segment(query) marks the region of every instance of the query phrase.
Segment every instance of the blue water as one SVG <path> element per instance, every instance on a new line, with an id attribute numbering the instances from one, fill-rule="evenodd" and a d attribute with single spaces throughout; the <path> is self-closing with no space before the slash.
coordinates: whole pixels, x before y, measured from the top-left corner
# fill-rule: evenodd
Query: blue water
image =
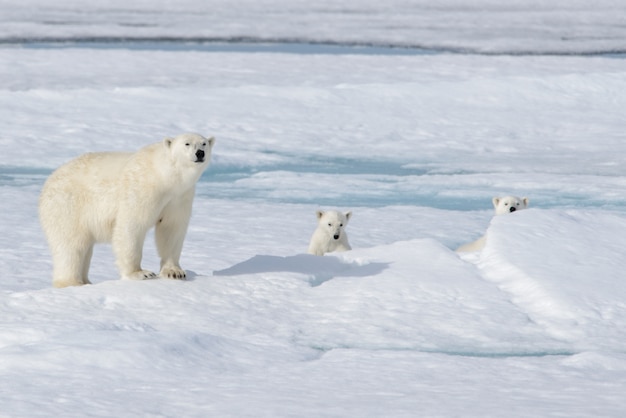
<path id="1" fill-rule="evenodd" d="M 226 53 L 265 53 L 343 55 L 386 55 L 401 56 L 447 54 L 506 55 L 552 55 L 575 56 L 600 56 L 621 59 L 626 58 L 626 52 L 621 50 L 617 51 L 601 51 L 592 52 L 535 53 L 503 52 L 493 53 L 445 48 L 437 48 L 414 45 L 381 44 L 352 42 L 312 41 L 293 39 L 220 38 L 120 38 L 95 37 L 91 38 L 72 38 L 16 39 L 0 40 L 0 46 L 17 47 L 36 49 L 55 49 L 74 48 L 97 49 L 125 49 L 143 51 L 217 52 Z"/>
<path id="2" fill-rule="evenodd" d="M 56 49 L 75 48 L 98 49 L 126 49 L 142 51 L 174 51 L 187 52 L 191 51 L 202 52 L 253 53 L 275 53 L 311 55 L 315 54 L 332 55 L 418 55 L 437 54 L 444 51 L 415 47 L 391 46 L 363 44 L 346 44 L 326 42 L 285 41 L 221 40 L 183 39 L 165 39 L 128 40 L 118 39 L 104 39 L 100 40 L 84 39 L 42 40 L 22 40 L 3 44 L 35 49 Z"/>
<path id="3" fill-rule="evenodd" d="M 198 197 L 236 201 L 250 201 L 315 205 L 320 206 L 336 206 L 340 193 L 341 206 L 352 207 L 418 206 L 449 210 L 490 210 L 489 202 L 492 195 L 486 195 L 484 185 L 478 185 L 475 190 L 451 187 L 443 188 L 435 182 L 429 186 L 428 177 L 433 174 L 423 169 L 407 168 L 399 162 L 376 160 L 360 160 L 348 158 L 323 158 L 311 156 L 301 156 L 292 163 L 281 163 L 258 167 L 212 164 L 201 178 L 197 187 Z M 239 182 L 260 174 L 268 174 L 279 183 L 282 173 L 336 175 L 339 182 L 349 183 L 365 176 L 372 188 L 366 189 L 343 184 L 336 190 L 329 191 L 322 187 L 309 187 L 306 193 L 291 194 L 287 191 L 282 191 L 278 183 L 275 188 Z M 578 194 L 554 194 L 553 189 L 532 190 L 533 207 L 544 207 L 601 208 L 622 211 L 626 211 L 626 199 L 607 202 L 583 190 Z M 40 188 L 51 173 L 51 169 L 7 166 L 0 166 L 0 189 L 27 187 Z M 423 185 L 409 193 L 403 191 L 403 185 L 418 177 L 426 177 L 419 182 Z"/>

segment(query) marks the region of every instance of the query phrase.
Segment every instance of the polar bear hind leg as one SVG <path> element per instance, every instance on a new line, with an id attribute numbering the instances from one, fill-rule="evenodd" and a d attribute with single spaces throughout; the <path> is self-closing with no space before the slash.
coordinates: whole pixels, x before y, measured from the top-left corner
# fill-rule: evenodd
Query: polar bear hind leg
<path id="1" fill-rule="evenodd" d="M 70 242 L 66 242 L 61 246 L 52 246 L 53 270 L 53 286 L 59 288 L 71 286 L 78 286 L 91 283 L 88 278 L 88 274 L 91 257 L 93 250 L 94 242 L 79 242 L 75 240 Z M 55 237 L 51 237 L 51 241 L 55 241 Z"/>
<path id="2" fill-rule="evenodd" d="M 57 187 L 53 181 L 44 185 L 39 210 L 41 224 L 49 245 L 53 263 L 53 286 L 58 288 L 90 284 L 88 277 L 89 268 L 95 240 L 88 230 L 81 233 L 80 225 L 82 220 L 76 209 L 75 199 L 62 187 Z"/>

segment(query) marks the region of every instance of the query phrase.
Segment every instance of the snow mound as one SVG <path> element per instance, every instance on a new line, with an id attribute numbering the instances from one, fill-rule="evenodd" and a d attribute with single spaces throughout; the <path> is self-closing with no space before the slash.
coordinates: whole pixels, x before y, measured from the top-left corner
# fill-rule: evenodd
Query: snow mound
<path id="1" fill-rule="evenodd" d="M 626 234 L 626 218 L 622 215 L 599 211 L 547 210 L 530 209 L 515 214 L 493 218 L 487 233 L 487 244 L 478 263 L 483 275 L 510 296 L 512 302 L 527 313 L 533 321 L 546 328 L 549 334 L 561 339 L 573 342 L 581 349 L 590 348 L 618 348 L 626 336 L 626 260 L 623 255 L 623 238 Z"/>
<path id="2" fill-rule="evenodd" d="M 384 350 L 409 350 L 473 356 L 523 356 L 570 353 L 569 348 L 550 336 L 546 337 L 540 327 L 528 320 L 527 314 L 509 302 L 508 296 L 492 283 L 483 279 L 475 266 L 462 260 L 448 248 L 433 239 L 418 239 L 318 257 L 302 254 L 285 257 L 259 255 L 226 269 L 214 272 L 214 278 L 227 277 L 256 284 L 253 294 L 262 295 L 261 286 L 275 287 L 275 299 L 284 298 L 280 303 L 293 314 L 286 322 L 291 329 L 291 340 L 297 344 L 325 351 L 340 348 Z M 303 277 L 315 290 L 311 291 L 296 285 Z M 289 295 L 284 294 L 285 287 L 292 288 Z"/>

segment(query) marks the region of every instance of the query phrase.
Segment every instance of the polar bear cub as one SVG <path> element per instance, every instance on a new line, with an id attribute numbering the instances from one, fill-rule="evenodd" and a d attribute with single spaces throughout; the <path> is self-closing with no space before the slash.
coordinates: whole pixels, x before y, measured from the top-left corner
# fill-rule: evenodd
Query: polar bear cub
<path id="1" fill-rule="evenodd" d="M 144 240 L 149 229 L 155 227 L 156 244 L 160 258 L 160 277 L 183 279 L 187 276 L 178 263 L 191 214 L 196 183 L 208 165 L 215 140 L 191 132 L 144 147 L 136 152 L 101 152 L 85 154 L 61 166 L 47 180 L 40 195 L 39 206 L 40 222 L 47 238 L 53 261 L 53 286 L 61 287 L 89 284 L 88 274 L 94 243 L 111 242 L 120 274 L 124 278 L 141 280 L 157 277 L 155 273 L 142 269 L 141 263 Z"/>
<path id="2" fill-rule="evenodd" d="M 311 238 L 308 253 L 321 256 L 328 252 L 341 251 L 347 251 L 351 249 L 345 229 L 352 214 L 350 211 L 343 213 L 332 210 L 326 211 L 316 210 L 318 225 Z"/>
<path id="3" fill-rule="evenodd" d="M 495 214 L 498 215 L 514 212 L 518 210 L 527 208 L 530 200 L 526 197 L 521 198 L 513 196 L 507 196 L 505 197 L 494 197 L 492 200 L 495 210 Z"/>
<path id="4" fill-rule="evenodd" d="M 504 197 L 495 197 L 491 200 L 495 209 L 495 215 L 500 215 L 514 212 L 519 210 L 528 208 L 529 200 L 527 197 L 520 198 L 515 196 L 506 196 Z M 461 246 L 455 251 L 459 252 L 468 252 L 479 251 L 483 249 L 486 243 L 486 236 L 483 236 L 475 241 Z"/>

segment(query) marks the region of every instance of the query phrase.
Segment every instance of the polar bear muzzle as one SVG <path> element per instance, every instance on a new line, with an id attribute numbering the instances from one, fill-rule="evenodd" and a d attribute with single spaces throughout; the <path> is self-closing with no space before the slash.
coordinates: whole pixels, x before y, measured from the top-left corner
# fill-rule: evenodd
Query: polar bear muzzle
<path id="1" fill-rule="evenodd" d="M 514 207 L 510 207 L 509 212 L 515 212 L 516 210 L 516 208 Z"/>
<path id="2" fill-rule="evenodd" d="M 203 163 L 205 158 L 205 151 L 203 150 L 197 150 L 195 154 L 196 156 L 196 160 L 195 162 L 199 163 Z"/>

